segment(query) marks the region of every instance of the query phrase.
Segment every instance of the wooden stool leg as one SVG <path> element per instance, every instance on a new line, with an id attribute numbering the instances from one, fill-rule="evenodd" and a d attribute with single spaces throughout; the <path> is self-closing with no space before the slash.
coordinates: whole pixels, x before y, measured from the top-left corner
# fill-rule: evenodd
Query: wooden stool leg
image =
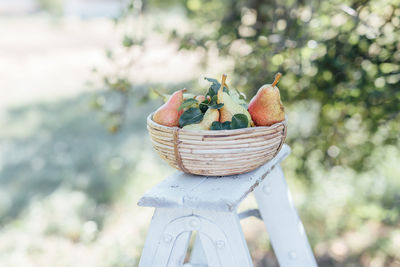
<path id="1" fill-rule="evenodd" d="M 196 214 L 205 219 L 201 221 L 206 226 L 199 229 L 199 236 L 207 261 L 209 267 L 251 267 L 253 266 L 246 242 L 244 238 L 238 216 L 235 211 L 231 212 L 198 211 L 197 211 Z"/>
<path id="2" fill-rule="evenodd" d="M 189 231 L 182 229 L 182 231 L 174 229 L 171 230 L 167 228 L 173 221 L 191 214 L 191 210 L 159 208 L 155 210 L 149 229 L 147 236 L 139 263 L 139 267 L 177 266 L 182 266 L 182 265 L 192 231 Z"/>
<path id="3" fill-rule="evenodd" d="M 262 217 L 271 240 L 272 245 L 280 266 L 285 267 L 313 267 L 317 266 L 315 259 L 310 246 L 302 223 L 293 204 L 290 193 L 285 180 L 283 172 L 280 166 L 276 166 L 260 185 L 256 188 L 254 192 L 259 208 Z"/>
<path id="4" fill-rule="evenodd" d="M 207 267 L 220 267 L 231 266 L 235 266 L 232 257 L 228 258 L 226 258 L 230 256 L 228 255 L 222 251 L 218 251 L 214 240 L 207 235 L 203 233 L 199 233 L 199 240 L 201 240 L 201 242 L 204 252 L 206 256 Z"/>
<path id="5" fill-rule="evenodd" d="M 167 267 L 181 267 L 183 264 L 188 247 L 191 235 L 191 231 L 188 231 L 181 233 L 177 238 L 174 245 L 170 255 L 169 258 Z"/>

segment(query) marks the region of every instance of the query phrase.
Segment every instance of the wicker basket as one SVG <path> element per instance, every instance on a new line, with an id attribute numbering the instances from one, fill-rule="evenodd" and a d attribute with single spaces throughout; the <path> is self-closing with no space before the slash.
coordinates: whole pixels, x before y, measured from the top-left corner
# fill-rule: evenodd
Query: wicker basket
<path id="1" fill-rule="evenodd" d="M 239 174 L 251 171 L 262 165 L 274 157 L 280 150 L 285 140 L 287 127 L 287 120 L 280 122 L 268 127 L 255 127 L 232 130 L 205 131 L 192 131 L 181 129 L 177 127 L 167 127 L 154 122 L 152 119 L 153 114 L 150 114 L 147 119 L 147 127 L 155 150 L 169 165 L 179 170 L 192 174 L 210 176 L 222 176 Z"/>

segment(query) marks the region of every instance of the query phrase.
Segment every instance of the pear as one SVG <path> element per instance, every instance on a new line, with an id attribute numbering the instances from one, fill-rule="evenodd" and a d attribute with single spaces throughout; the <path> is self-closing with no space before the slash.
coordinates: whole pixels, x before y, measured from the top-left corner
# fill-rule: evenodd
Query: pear
<path id="1" fill-rule="evenodd" d="M 219 117 L 220 115 L 218 110 L 216 109 L 214 109 L 208 108 L 205 114 L 204 115 L 203 119 L 200 123 L 187 125 L 182 128 L 182 129 L 189 130 L 209 130 L 211 126 L 214 121 L 219 121 Z"/>
<path id="2" fill-rule="evenodd" d="M 223 103 L 224 105 L 220 110 L 220 122 L 231 121 L 233 116 L 240 113 L 245 115 L 248 119 L 248 127 L 250 127 L 253 123 L 250 114 L 247 110 L 246 108 L 235 102 L 229 94 L 225 92 L 223 92 L 223 90 L 225 83 L 226 78 L 226 74 L 223 74 L 222 79 L 221 85 L 218 91 L 217 97 L 218 97 L 217 103 L 219 104 Z"/>
<path id="3" fill-rule="evenodd" d="M 173 94 L 172 94 L 166 103 L 157 109 L 153 116 L 153 119 L 155 122 L 165 126 L 174 127 L 178 127 L 179 125 L 179 119 L 182 114 L 185 110 L 178 111 L 178 109 L 181 105 L 183 101 L 183 92 L 187 90 L 185 89 L 174 92 Z"/>
<path id="4" fill-rule="evenodd" d="M 243 98 L 245 97 L 241 98 L 242 95 L 238 90 L 234 89 L 229 89 L 229 95 L 231 96 L 232 100 L 238 104 L 243 106 L 247 106 L 247 103 L 245 99 Z"/>
<path id="5" fill-rule="evenodd" d="M 273 84 L 266 84 L 261 87 L 258 91 L 256 95 L 250 101 L 248 109 L 254 122 L 256 126 L 269 126 L 273 124 L 284 120 L 285 118 L 284 107 L 281 101 L 280 96 L 280 91 L 276 85 L 283 74 L 277 73 L 274 80 Z"/>

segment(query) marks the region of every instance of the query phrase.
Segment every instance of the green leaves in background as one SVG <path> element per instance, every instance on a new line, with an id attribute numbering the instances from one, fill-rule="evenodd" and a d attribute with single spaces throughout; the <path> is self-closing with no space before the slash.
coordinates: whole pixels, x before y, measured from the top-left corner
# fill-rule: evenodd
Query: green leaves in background
<path id="1" fill-rule="evenodd" d="M 131 47 L 134 43 L 132 38 L 127 35 L 125 35 L 123 39 L 122 43 L 124 47 Z"/>
<path id="2" fill-rule="evenodd" d="M 197 108 L 191 107 L 182 114 L 179 120 L 179 123 L 180 127 L 183 127 L 187 125 L 201 122 L 204 116 L 204 115 L 199 108 Z"/>
<path id="3" fill-rule="evenodd" d="M 356 266 L 369 266 L 379 255 L 379 265 L 384 266 L 396 265 L 400 260 L 392 239 L 399 229 L 400 205 L 393 205 L 399 201 L 398 162 L 400 119 L 399 69 L 400 63 L 400 0 L 342 1 L 280 1 L 246 0 L 238 2 L 213 0 L 200 2 L 196 1 L 167 2 L 185 8 L 192 27 L 188 33 L 175 30 L 171 31 L 172 40 L 179 42 L 180 49 L 204 51 L 202 64 L 208 64 L 209 48 L 219 47 L 218 59 L 225 58 L 232 61 L 233 84 L 252 97 L 261 85 L 269 82 L 278 70 L 285 74 L 279 85 L 281 97 L 294 119 L 290 123 L 287 141 L 292 147 L 294 153 L 284 164 L 290 178 L 295 179 L 295 190 L 305 198 L 301 206 L 304 223 L 309 225 L 309 236 L 315 246 L 322 244 L 332 247 L 332 241 L 338 240 L 357 229 L 368 229 L 371 222 L 378 226 L 376 235 L 373 245 L 365 246 L 362 250 L 349 248 L 344 258 L 331 257 L 332 249 L 320 259 L 323 266 L 351 265 Z M 211 85 L 206 94 L 211 97 L 215 96 L 220 85 L 216 79 L 205 78 Z M 356 192 L 352 194 L 332 194 L 327 198 L 326 190 L 333 186 L 342 192 Z M 211 128 L 217 130 L 230 128 L 230 122 L 223 123 L 215 122 Z M 236 103 L 241 97 L 231 87 L 228 93 Z M 209 107 L 210 101 L 206 100 L 198 106 L 203 114 Z M 139 86 L 132 86 L 129 90 L 134 97 Z M 146 6 L 159 5 L 160 1 L 150 1 Z M 327 215 L 326 206 L 335 211 Z M 203 31 L 204 25 L 208 25 L 209 31 Z M 107 89 L 115 90 L 112 86 L 106 85 Z M 237 49 L 238 45 L 246 50 Z M 371 198 L 371 187 L 374 192 Z"/>
<path id="4" fill-rule="evenodd" d="M 184 100 L 180 107 L 178 108 L 178 112 L 179 111 L 185 108 L 190 107 L 198 103 L 198 101 L 197 100 L 193 98 L 189 98 L 189 99 Z"/>

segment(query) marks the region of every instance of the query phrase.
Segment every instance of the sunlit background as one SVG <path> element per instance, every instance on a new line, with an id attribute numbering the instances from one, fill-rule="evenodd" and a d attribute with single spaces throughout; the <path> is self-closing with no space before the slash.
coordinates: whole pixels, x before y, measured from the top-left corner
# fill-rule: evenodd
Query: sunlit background
<path id="1" fill-rule="evenodd" d="M 137 266 L 146 233 L 153 209 L 137 207 L 136 203 L 144 192 L 173 172 L 152 150 L 146 130 L 146 116 L 162 103 L 162 95 L 185 87 L 194 92 L 204 92 L 209 87 L 203 76 L 218 77 L 223 73 L 228 73 L 228 83 L 246 93 L 249 100 L 262 84 L 271 82 L 277 70 L 284 74 L 279 86 L 289 119 L 288 143 L 294 150 L 283 166 L 297 207 L 320 266 L 400 266 L 400 115 L 400 0 L 347 1 L 173 0 L 164 1 L 154 0 L 0 0 L 0 266 L 15 267 L 67 267 L 71 266 L 124 267 Z M 242 221 L 244 231 L 255 266 L 278 266 L 262 222 L 253 217 Z M 245 208 L 255 204 L 251 197 L 244 204 Z"/>

